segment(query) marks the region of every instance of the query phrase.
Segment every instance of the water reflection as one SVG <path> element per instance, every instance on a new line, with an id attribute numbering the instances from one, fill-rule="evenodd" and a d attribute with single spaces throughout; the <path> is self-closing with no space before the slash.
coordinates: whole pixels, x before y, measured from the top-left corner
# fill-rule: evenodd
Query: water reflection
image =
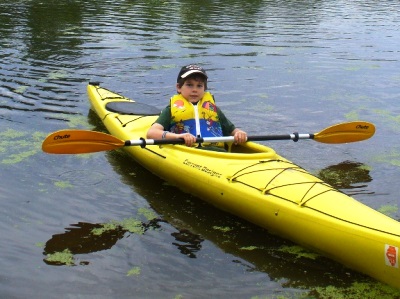
<path id="1" fill-rule="evenodd" d="M 73 254 L 85 254 L 99 251 L 109 249 L 116 244 L 119 239 L 123 238 L 125 231 L 119 227 L 116 229 L 107 231 L 100 235 L 95 235 L 91 232 L 97 228 L 101 228 L 103 224 L 95 224 L 80 222 L 76 224 L 72 224 L 64 233 L 52 235 L 52 238 L 47 241 L 45 245 L 43 254 L 46 255 L 62 252 L 67 249 Z M 62 265 L 62 262 L 49 262 L 44 258 L 44 262 L 50 265 Z"/>
<path id="2" fill-rule="evenodd" d="M 56 234 L 51 237 L 45 244 L 43 254 L 47 256 L 56 253 L 60 253 L 66 250 L 73 255 L 78 254 L 87 254 L 110 249 L 121 239 L 136 233 L 115 222 L 111 229 L 108 224 L 102 223 L 92 224 L 94 223 L 79 222 L 68 227 L 64 233 Z M 198 235 L 186 229 L 181 229 L 176 232 L 170 233 L 177 241 L 172 243 L 183 254 L 191 258 L 196 258 L 196 252 L 201 249 L 201 243 L 205 240 Z M 153 219 L 149 221 L 140 223 L 140 228 L 135 228 L 141 232 L 137 235 L 142 235 L 148 230 L 156 230 L 161 228 L 160 222 L 164 221 L 160 219 Z M 61 261 L 50 261 L 45 258 L 44 263 L 51 265 L 61 265 L 66 264 Z M 83 264 L 89 264 L 88 261 Z"/>
<path id="3" fill-rule="evenodd" d="M 7 103 L 0 102 L 0 108 L 6 113 L 14 112 L 11 121 L 25 113 L 36 113 L 47 120 L 69 121 L 68 114 L 83 114 L 86 108 L 82 97 L 77 97 L 75 92 L 81 83 L 91 79 L 106 78 L 114 82 L 122 79 L 134 85 L 141 95 L 150 93 L 162 98 L 172 90 L 166 86 L 165 74 L 169 76 L 171 69 L 193 60 L 200 60 L 212 71 L 237 70 L 241 72 L 220 75 L 224 90 L 237 98 L 248 96 L 244 92 L 238 93 L 238 81 L 248 83 L 259 78 L 266 78 L 254 92 L 265 97 L 272 91 L 266 87 L 285 87 L 281 97 L 320 99 L 328 81 L 331 90 L 333 83 L 345 86 L 347 82 L 340 82 L 341 74 L 337 74 L 338 68 L 350 67 L 336 60 L 356 60 L 365 55 L 365 60 L 397 61 L 395 44 L 391 38 L 391 31 L 380 43 L 366 46 L 360 51 L 343 46 L 348 42 L 358 45 L 357 38 L 366 43 L 374 42 L 371 36 L 384 36 L 378 30 L 393 30 L 385 25 L 369 27 L 367 37 L 363 30 L 348 33 L 344 30 L 355 29 L 350 22 L 345 29 L 338 20 L 352 22 L 352 17 L 366 18 L 370 22 L 383 22 L 380 16 L 389 5 L 381 2 L 346 2 L 339 6 L 330 1 L 282 1 L 274 2 L 262 0 L 240 1 L 235 0 L 198 2 L 192 0 L 165 2 L 140 2 L 127 0 L 116 3 L 109 1 L 91 3 L 83 1 L 2 1 L 0 39 L 2 50 L 0 57 L 4 59 L 0 76 L 0 92 L 6 96 Z M 371 70 L 374 80 L 379 75 L 375 68 Z M 157 82 L 157 88 L 147 86 L 149 82 Z M 352 87 L 366 85 L 355 82 Z M 308 86 L 300 86 L 303 79 Z M 312 93 L 308 82 L 313 82 Z M 287 60 L 279 60 L 285 57 L 292 57 Z M 246 89 L 253 90 L 246 83 Z M 303 101 L 298 106 L 305 106 Z"/>
<path id="4" fill-rule="evenodd" d="M 73 1 L 60 1 L 56 2 L 50 1 L 29 1 L 25 9 L 27 13 L 26 17 L 28 21 L 26 25 L 29 30 L 25 33 L 25 42 L 27 46 L 27 53 L 29 58 L 33 58 L 32 63 L 36 61 L 45 61 L 49 59 L 55 59 L 60 60 L 64 56 L 71 58 L 81 53 L 77 49 L 83 43 L 82 26 L 82 8 L 79 2 Z"/>
<path id="5" fill-rule="evenodd" d="M 359 194 L 373 194 L 373 192 L 369 192 L 365 191 L 368 187 L 368 183 L 372 181 L 372 177 L 370 175 L 370 170 L 368 166 L 362 163 L 358 162 L 345 161 L 336 165 L 332 165 L 321 170 L 317 175 L 321 179 L 326 182 L 338 189 L 347 189 L 352 195 Z"/>
<path id="6" fill-rule="evenodd" d="M 105 228 L 106 224 L 100 223 L 96 224 L 80 222 L 76 224 L 71 224 L 71 227 L 67 228 L 64 233 L 54 235 L 46 242 L 43 254 L 46 255 L 63 252 L 63 251 L 67 250 L 72 254 L 86 254 L 110 249 L 130 231 L 117 223 L 113 228 Z M 143 233 L 150 229 L 155 229 L 159 228 L 158 219 L 154 219 L 145 223 L 140 224 Z M 63 263 L 58 261 L 54 262 L 50 262 L 44 258 L 44 262 L 50 265 L 62 265 Z M 101 230 L 100 233 L 96 233 L 96 230 Z"/>
<path id="7" fill-rule="evenodd" d="M 201 249 L 201 244 L 204 240 L 201 236 L 193 233 L 189 230 L 187 229 L 182 229 L 177 232 L 172 233 L 171 235 L 175 238 L 177 242 L 173 242 L 172 244 L 178 248 L 180 252 L 181 253 L 191 258 L 196 258 L 196 254 L 195 253 Z"/>

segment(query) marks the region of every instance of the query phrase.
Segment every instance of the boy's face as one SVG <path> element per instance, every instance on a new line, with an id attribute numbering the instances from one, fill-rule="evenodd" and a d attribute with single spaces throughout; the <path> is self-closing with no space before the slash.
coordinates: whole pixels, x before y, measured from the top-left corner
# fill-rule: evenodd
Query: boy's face
<path id="1" fill-rule="evenodd" d="M 184 98 L 193 103 L 195 103 L 199 101 L 203 98 L 205 91 L 205 83 L 203 80 L 191 78 L 188 78 L 180 88 L 178 84 L 177 85 L 177 90 Z"/>

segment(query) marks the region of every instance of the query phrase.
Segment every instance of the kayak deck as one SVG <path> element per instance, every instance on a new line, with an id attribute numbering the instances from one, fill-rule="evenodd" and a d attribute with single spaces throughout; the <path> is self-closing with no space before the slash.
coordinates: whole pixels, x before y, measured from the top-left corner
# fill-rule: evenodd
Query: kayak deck
<path id="1" fill-rule="evenodd" d="M 273 149 L 256 143 L 248 142 L 242 145 L 226 144 L 227 152 L 217 152 L 191 148 L 181 145 L 170 145 L 139 147 L 125 147 L 126 151 L 139 163 L 158 176 L 181 189 L 194 195 L 221 209 L 243 218 L 280 236 L 291 240 L 307 248 L 314 250 L 347 266 L 400 289 L 400 273 L 398 264 L 400 241 L 400 226 L 399 222 L 366 206 L 329 185 L 300 167 L 277 154 Z M 88 92 L 91 106 L 111 134 L 123 140 L 145 137 L 147 130 L 157 117 L 158 113 L 157 108 L 136 102 L 96 85 L 88 85 Z M 111 108 L 122 105 L 124 110 Z"/>

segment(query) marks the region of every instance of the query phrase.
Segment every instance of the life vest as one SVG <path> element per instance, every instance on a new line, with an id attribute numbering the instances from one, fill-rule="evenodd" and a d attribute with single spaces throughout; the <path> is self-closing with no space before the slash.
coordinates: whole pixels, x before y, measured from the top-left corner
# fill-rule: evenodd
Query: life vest
<path id="1" fill-rule="evenodd" d="M 219 137 L 223 136 L 222 129 L 217 112 L 217 109 L 213 95 L 207 91 L 201 100 L 195 105 L 188 101 L 180 94 L 175 95 L 170 99 L 171 115 L 171 122 L 170 131 L 178 134 L 187 132 L 197 137 Z"/>

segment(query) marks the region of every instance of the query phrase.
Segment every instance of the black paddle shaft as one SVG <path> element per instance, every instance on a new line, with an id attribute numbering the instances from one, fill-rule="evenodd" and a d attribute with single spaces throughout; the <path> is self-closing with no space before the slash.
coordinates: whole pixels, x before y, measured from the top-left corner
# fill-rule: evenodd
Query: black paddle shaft
<path id="1" fill-rule="evenodd" d="M 294 134 L 279 135 L 275 135 L 253 136 L 248 136 L 246 141 L 258 141 L 279 140 L 292 140 L 296 142 L 300 139 L 313 139 L 315 134 L 304 134 L 292 133 Z M 125 141 L 125 146 L 139 145 L 143 148 L 149 145 L 177 144 L 184 144 L 185 142 L 184 138 L 170 139 L 147 139 L 141 138 L 139 142 L 136 141 L 134 142 L 130 140 Z M 196 143 L 200 143 L 209 142 L 211 138 L 196 138 Z M 230 138 L 234 138 L 231 135 Z M 230 140 L 231 142 L 234 140 Z"/>

